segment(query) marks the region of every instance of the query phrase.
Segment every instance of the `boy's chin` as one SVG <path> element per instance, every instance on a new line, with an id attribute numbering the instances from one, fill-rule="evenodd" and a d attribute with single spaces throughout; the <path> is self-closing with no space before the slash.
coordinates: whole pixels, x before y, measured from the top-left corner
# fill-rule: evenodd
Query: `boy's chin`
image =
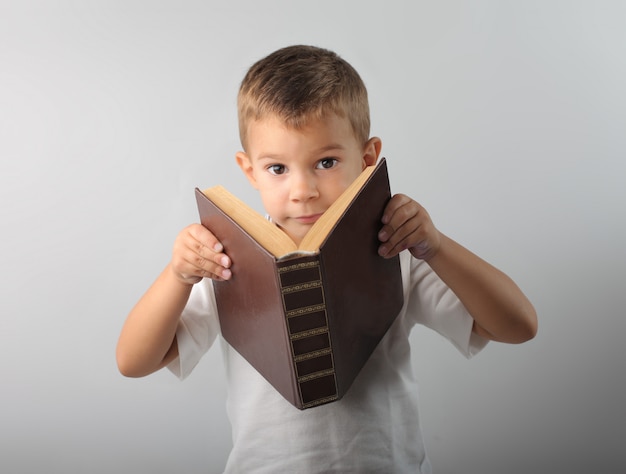
<path id="1" fill-rule="evenodd" d="M 300 225 L 295 228 L 292 226 L 286 227 L 288 226 L 279 226 L 283 232 L 285 232 L 298 246 L 302 240 L 307 233 L 311 228 L 312 224 L 308 225 Z"/>

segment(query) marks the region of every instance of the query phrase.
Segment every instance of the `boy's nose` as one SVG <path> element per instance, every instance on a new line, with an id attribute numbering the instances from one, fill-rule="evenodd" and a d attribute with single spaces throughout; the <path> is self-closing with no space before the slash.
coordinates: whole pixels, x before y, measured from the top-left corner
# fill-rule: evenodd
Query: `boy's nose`
<path id="1" fill-rule="evenodd" d="M 305 173 L 292 176 L 291 191 L 290 196 L 292 200 L 299 201 L 305 201 L 318 196 L 318 192 L 315 178 Z"/>

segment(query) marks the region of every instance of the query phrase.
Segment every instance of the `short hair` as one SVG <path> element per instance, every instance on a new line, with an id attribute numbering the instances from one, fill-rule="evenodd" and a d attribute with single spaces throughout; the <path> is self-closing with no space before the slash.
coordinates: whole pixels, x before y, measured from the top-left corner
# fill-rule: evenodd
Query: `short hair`
<path id="1" fill-rule="evenodd" d="M 242 146 L 246 148 L 247 128 L 250 121 L 259 120 L 274 114 L 289 127 L 302 128 L 312 119 L 319 119 L 333 113 L 341 117 L 348 118 L 358 141 L 364 145 L 369 138 L 370 128 L 370 118 L 367 91 L 362 79 L 354 68 L 334 52 L 318 47 L 302 45 L 295 45 L 280 49 L 261 59 L 251 66 L 241 83 L 238 96 L 239 129 Z"/>

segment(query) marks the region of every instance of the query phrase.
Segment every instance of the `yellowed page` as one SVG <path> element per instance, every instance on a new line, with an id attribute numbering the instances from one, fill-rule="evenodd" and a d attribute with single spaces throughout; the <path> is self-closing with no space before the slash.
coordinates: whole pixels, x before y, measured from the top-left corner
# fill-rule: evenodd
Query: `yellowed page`
<path id="1" fill-rule="evenodd" d="M 222 186 L 216 186 L 202 191 L 206 196 L 226 214 L 244 229 L 249 235 L 274 256 L 279 257 L 287 253 L 293 252 L 297 250 L 296 244 L 291 240 L 289 236 L 280 229 L 242 201 L 236 197 Z"/>

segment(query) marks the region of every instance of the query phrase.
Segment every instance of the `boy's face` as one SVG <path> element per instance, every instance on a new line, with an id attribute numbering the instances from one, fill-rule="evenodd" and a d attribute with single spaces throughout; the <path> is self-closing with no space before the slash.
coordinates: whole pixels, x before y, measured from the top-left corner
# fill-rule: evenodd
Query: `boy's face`
<path id="1" fill-rule="evenodd" d="M 364 145 L 358 142 L 348 120 L 332 114 L 324 119 L 313 121 L 301 129 L 288 128 L 279 118 L 271 117 L 249 123 L 247 133 L 247 152 L 237 152 L 237 161 L 253 186 L 259 191 L 265 209 L 275 223 L 285 231 L 297 244 L 321 215 L 357 177 L 365 167 L 375 164 L 381 149 L 381 140 L 373 137 Z"/>

